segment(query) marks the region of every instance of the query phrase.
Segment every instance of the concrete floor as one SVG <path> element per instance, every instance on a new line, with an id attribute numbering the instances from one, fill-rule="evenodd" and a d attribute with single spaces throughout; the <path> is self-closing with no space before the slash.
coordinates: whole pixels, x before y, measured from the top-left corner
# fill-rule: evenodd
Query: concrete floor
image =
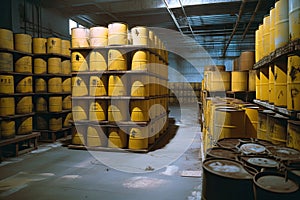
<path id="1" fill-rule="evenodd" d="M 14 200 L 21 199 L 47 200 L 58 199 L 63 199 L 82 200 L 89 199 L 116 200 L 114 199 L 131 200 L 154 200 L 201 200 L 201 178 L 189 177 L 185 177 L 181 176 L 183 171 L 201 171 L 201 150 L 200 152 L 201 141 L 200 128 L 197 121 L 197 114 L 198 108 L 194 106 L 180 107 L 171 107 L 170 117 L 175 117 L 178 129 L 176 134 L 168 144 L 162 148 L 145 154 L 106 152 L 93 152 L 67 149 L 67 147 L 62 147 L 60 143 L 39 145 L 39 149 L 28 154 L 15 158 L 8 159 L 0 164 L 0 199 Z"/>

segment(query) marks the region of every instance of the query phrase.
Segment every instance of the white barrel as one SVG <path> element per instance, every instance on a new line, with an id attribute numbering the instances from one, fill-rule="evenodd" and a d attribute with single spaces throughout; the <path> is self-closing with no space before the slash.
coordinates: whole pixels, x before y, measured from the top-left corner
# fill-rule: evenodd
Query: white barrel
<path id="1" fill-rule="evenodd" d="M 288 0 L 280 0 L 275 3 L 275 48 L 277 48 L 281 47 L 285 45 L 289 42 L 289 25 L 288 6 Z"/>
<path id="2" fill-rule="evenodd" d="M 89 29 L 83 28 L 73 28 L 72 31 L 72 42 L 71 40 L 72 48 L 74 48 L 89 47 Z"/>
<path id="3" fill-rule="evenodd" d="M 89 65 L 90 71 L 103 71 L 107 70 L 107 66 L 106 57 L 107 53 L 106 52 L 96 51 L 91 51 L 89 55 Z"/>
<path id="4" fill-rule="evenodd" d="M 148 45 L 149 43 L 149 37 L 148 39 L 149 33 L 149 29 L 148 31 L 147 27 L 138 26 L 133 28 L 132 27 L 131 32 L 133 43 L 133 45 Z"/>
<path id="5" fill-rule="evenodd" d="M 289 0 L 289 32 L 290 40 L 300 39 L 300 1 L 298 0 Z"/>
<path id="6" fill-rule="evenodd" d="M 89 34 L 90 44 L 91 47 L 102 47 L 107 46 L 108 42 L 108 28 L 100 26 L 101 27 L 94 27 L 90 28 Z"/>
<path id="7" fill-rule="evenodd" d="M 123 23 L 119 23 L 115 22 L 117 23 L 112 23 L 108 25 L 108 45 L 126 45 L 128 44 L 127 35 L 127 24 Z"/>

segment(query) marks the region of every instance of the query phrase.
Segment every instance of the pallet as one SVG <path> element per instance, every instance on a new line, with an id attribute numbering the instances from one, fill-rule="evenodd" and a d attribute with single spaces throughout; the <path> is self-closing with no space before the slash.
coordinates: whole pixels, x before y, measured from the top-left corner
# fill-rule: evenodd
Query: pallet
<path id="1" fill-rule="evenodd" d="M 15 156 L 19 156 L 20 155 L 31 151 L 37 149 L 38 144 L 37 143 L 38 138 L 40 135 L 40 133 L 38 132 L 32 132 L 32 133 L 25 135 L 17 135 L 13 138 L 0 140 L 0 159 L 5 151 L 5 153 L 11 153 Z"/>
<path id="2" fill-rule="evenodd" d="M 38 140 L 40 142 L 48 142 L 52 143 L 56 141 L 57 139 L 61 138 L 65 138 L 69 135 L 71 134 L 71 127 L 67 127 L 56 131 L 46 130 L 37 130 L 40 132 L 40 136 Z"/>

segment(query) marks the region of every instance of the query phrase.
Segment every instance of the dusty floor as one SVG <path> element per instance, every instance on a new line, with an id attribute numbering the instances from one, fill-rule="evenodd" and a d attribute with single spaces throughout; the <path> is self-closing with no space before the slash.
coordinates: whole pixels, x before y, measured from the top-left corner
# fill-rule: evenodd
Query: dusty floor
<path id="1" fill-rule="evenodd" d="M 14 200 L 21 199 L 47 200 L 58 199 L 69 199 L 76 200 L 91 199 L 116 200 L 114 199 L 161 200 L 201 200 L 201 178 L 181 176 L 183 172 L 201 171 L 201 137 L 200 129 L 197 119 L 197 113 L 198 109 L 193 106 L 188 106 L 183 108 L 171 107 L 170 117 L 176 118 L 177 133 L 165 147 L 145 154 L 106 152 L 93 152 L 77 150 L 71 150 L 66 147 L 62 147 L 60 143 L 39 145 L 39 149 L 28 154 L 15 158 L 11 158 L 6 160 L 0 164 L 0 199 Z"/>

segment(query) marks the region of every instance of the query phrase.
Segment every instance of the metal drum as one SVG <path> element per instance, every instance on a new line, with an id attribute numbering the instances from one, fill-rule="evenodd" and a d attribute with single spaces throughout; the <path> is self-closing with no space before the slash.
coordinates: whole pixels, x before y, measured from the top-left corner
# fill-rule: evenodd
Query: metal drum
<path id="1" fill-rule="evenodd" d="M 128 118 L 127 113 L 128 115 L 128 104 L 127 106 L 126 101 L 113 101 L 108 107 L 108 121 L 113 122 L 126 121 Z"/>
<path id="2" fill-rule="evenodd" d="M 108 95 L 111 96 L 125 96 L 127 95 L 127 91 L 126 86 L 127 86 L 126 82 L 125 77 L 123 79 L 121 75 L 111 75 L 109 76 L 108 85 Z"/>
<path id="3" fill-rule="evenodd" d="M 237 161 L 225 159 L 208 159 L 203 162 L 203 172 L 202 195 L 202 200 L 218 200 L 223 199 L 240 200 L 241 198 L 249 200 L 253 200 L 253 195 L 252 180 L 253 176 L 247 171 L 246 171 L 241 163 Z M 216 182 L 218 186 L 216 189 Z"/>
<path id="4" fill-rule="evenodd" d="M 13 50 L 14 48 L 14 39 L 13 32 L 10 30 L 4 29 L 0 29 L 0 48 L 4 48 L 6 49 Z"/>
<path id="5" fill-rule="evenodd" d="M 86 82 L 86 80 L 81 77 L 77 76 L 76 77 L 72 77 L 72 96 L 84 96 L 88 95 L 88 90 Z M 93 95 L 92 93 L 91 95 Z"/>
<path id="6" fill-rule="evenodd" d="M 0 53 L 0 71 L 11 72 L 13 72 L 13 54 L 9 53 Z"/>
<path id="7" fill-rule="evenodd" d="M 27 34 L 14 34 L 14 42 L 15 50 L 28 53 L 32 53 L 32 39 L 31 35 Z"/>
<path id="8" fill-rule="evenodd" d="M 300 2 L 297 0 L 289 0 L 289 32 L 290 40 L 292 41 L 300 38 L 300 26 L 299 28 L 300 20 Z"/>
<path id="9" fill-rule="evenodd" d="M 147 27 L 139 26 L 132 28 L 131 31 L 133 43 L 133 45 L 148 45 L 149 39 L 148 40 L 149 32 L 149 31 Z"/>
<path id="10" fill-rule="evenodd" d="M 269 103 L 274 103 L 275 101 L 275 94 L 274 83 L 275 79 L 274 74 L 274 66 L 275 65 L 271 64 L 269 66 L 269 96 L 268 100 L 269 98 Z"/>
<path id="11" fill-rule="evenodd" d="M 286 107 L 287 105 L 287 71 L 284 66 L 275 65 L 274 70 L 274 77 L 276 77 L 274 80 L 274 87 L 275 99 L 274 104 L 275 106 L 279 106 Z"/>
<path id="12" fill-rule="evenodd" d="M 235 160 L 237 157 L 238 153 L 232 149 L 225 148 L 219 147 L 215 147 L 207 149 L 206 154 L 206 158 L 223 158 Z"/>
<path id="13" fill-rule="evenodd" d="M 105 101 L 95 100 L 90 103 L 89 116 L 89 120 L 92 121 L 102 121 L 106 120 L 106 118 L 107 106 Z"/>
<path id="14" fill-rule="evenodd" d="M 236 71 L 232 71 L 231 74 L 231 91 L 247 91 L 247 80 L 248 72 L 242 72 Z"/>
<path id="15" fill-rule="evenodd" d="M 99 26 L 100 27 L 94 27 L 90 28 L 89 32 L 89 36 L 90 46 L 93 47 L 103 47 L 108 45 L 108 28 Z"/>
<path id="16" fill-rule="evenodd" d="M 47 39 L 45 38 L 33 38 L 32 43 L 33 41 L 33 53 L 36 54 L 45 54 L 47 50 Z"/>
<path id="17" fill-rule="evenodd" d="M 249 166 L 256 169 L 258 171 L 277 171 L 277 169 L 279 166 L 279 162 L 269 157 L 257 156 L 242 156 L 241 155 L 240 160 L 248 166 Z"/>
<path id="18" fill-rule="evenodd" d="M 267 92 L 269 88 L 269 77 L 268 72 L 269 74 L 269 69 L 267 68 L 261 68 L 260 71 L 260 100 L 267 101 L 269 100 L 269 93 Z"/>
<path id="19" fill-rule="evenodd" d="M 15 62 L 15 72 L 26 73 L 32 73 L 32 57 L 30 56 L 24 56 L 20 58 Z"/>
<path id="20" fill-rule="evenodd" d="M 131 121 L 138 122 L 148 122 L 150 120 L 148 112 L 150 108 L 149 104 L 149 100 L 144 100 L 140 101 L 136 100 L 138 101 L 131 101 L 130 107 L 131 113 Z"/>
<path id="21" fill-rule="evenodd" d="M 288 0 L 280 0 L 275 3 L 275 48 L 277 48 L 281 47 L 285 45 L 289 42 L 289 22 L 288 3 L 289 3 Z"/>
<path id="22" fill-rule="evenodd" d="M 90 71 L 103 71 L 107 70 L 107 65 L 106 58 L 107 54 L 106 52 L 98 51 L 91 51 L 89 55 L 89 65 Z"/>
<path id="23" fill-rule="evenodd" d="M 296 149 L 300 151 L 300 121 L 298 121 L 288 120 L 287 133 L 288 134 L 287 139 L 287 145 L 288 147 Z"/>
<path id="24" fill-rule="evenodd" d="M 51 37 L 47 39 L 47 53 L 61 54 L 62 52 L 61 43 L 61 39 L 59 38 Z"/>
<path id="25" fill-rule="evenodd" d="M 137 128 L 132 128 L 131 127 L 129 140 L 128 144 L 128 148 L 133 150 L 137 150 L 146 149 L 148 148 L 149 128 L 147 127 L 135 127 Z"/>
<path id="26" fill-rule="evenodd" d="M 123 148 L 127 146 L 128 138 L 127 139 L 127 134 L 120 128 L 109 128 L 108 131 L 109 140 L 108 141 L 108 147 L 113 148 Z"/>
<path id="27" fill-rule="evenodd" d="M 101 127 L 99 126 L 89 126 L 87 129 L 87 146 L 92 147 L 101 146 L 106 147 L 107 145 L 107 138 L 105 133 Z"/>
<path id="28" fill-rule="evenodd" d="M 72 28 L 71 32 L 72 38 L 71 42 L 72 46 L 72 48 L 76 48 L 89 47 L 89 29 L 83 28 Z"/>
<path id="29" fill-rule="evenodd" d="M 287 80 L 287 109 L 290 110 L 300 111 L 300 65 L 300 57 L 298 56 L 292 56 L 288 57 L 288 70 L 287 75 L 288 73 Z"/>
<path id="30" fill-rule="evenodd" d="M 79 52 L 72 52 L 71 57 L 71 61 L 72 71 L 74 72 L 83 71 L 87 71 L 88 69 L 88 62 L 86 61 L 87 53 Z"/>
<path id="31" fill-rule="evenodd" d="M 90 76 L 89 91 L 90 96 L 106 96 L 107 94 L 107 80 L 106 76 L 100 76 L 102 77 L 96 76 Z"/>
<path id="32" fill-rule="evenodd" d="M 128 28 L 127 24 L 123 23 L 121 23 L 115 22 L 117 23 L 112 23 L 108 25 L 108 45 L 127 45 L 128 43 L 128 38 L 127 36 Z"/>
<path id="33" fill-rule="evenodd" d="M 110 49 L 108 52 L 108 70 L 118 70 L 122 71 L 123 70 L 127 70 L 127 56 L 125 51 L 113 49 Z"/>

